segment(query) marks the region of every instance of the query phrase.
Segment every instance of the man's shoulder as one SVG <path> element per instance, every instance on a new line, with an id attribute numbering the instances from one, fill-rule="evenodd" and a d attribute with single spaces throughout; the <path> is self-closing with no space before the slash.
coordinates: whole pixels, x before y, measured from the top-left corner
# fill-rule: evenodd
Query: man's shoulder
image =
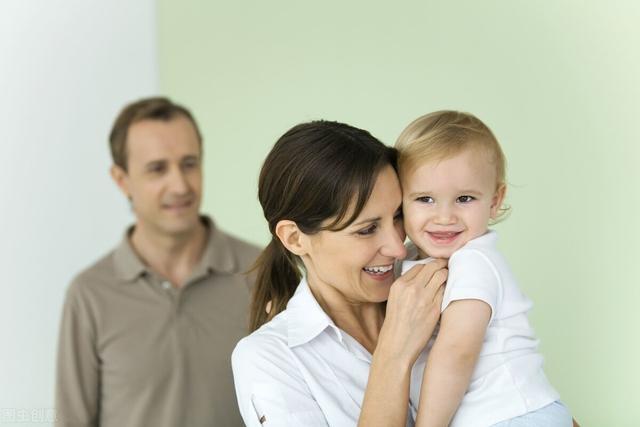
<path id="1" fill-rule="evenodd" d="M 120 281 L 117 272 L 114 261 L 114 257 L 115 249 L 112 249 L 94 262 L 78 272 L 73 278 L 67 290 L 67 295 L 76 295 L 94 293 L 97 289 L 102 288 L 106 285 L 110 285 Z"/>
<path id="2" fill-rule="evenodd" d="M 218 228 L 216 231 L 222 235 L 223 235 L 228 248 L 234 255 L 240 267 L 245 270 L 252 266 L 262 251 L 262 248 L 222 229 Z"/>

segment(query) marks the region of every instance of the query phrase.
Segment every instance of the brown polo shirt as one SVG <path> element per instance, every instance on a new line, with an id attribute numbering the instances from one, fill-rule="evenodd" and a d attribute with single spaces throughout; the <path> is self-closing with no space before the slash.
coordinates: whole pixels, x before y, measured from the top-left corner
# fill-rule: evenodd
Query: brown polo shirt
<path id="1" fill-rule="evenodd" d="M 176 289 L 144 265 L 134 252 L 126 236 L 118 247 L 79 275 L 68 289 L 61 322 L 57 367 L 56 392 L 57 426 L 146 427 L 242 426 L 235 396 L 230 360 L 230 356 L 237 341 L 248 333 L 248 306 L 252 281 L 245 273 L 259 254 L 259 249 L 218 230 L 209 219 L 203 218 L 209 229 L 208 242 L 202 257 L 184 287 Z"/>

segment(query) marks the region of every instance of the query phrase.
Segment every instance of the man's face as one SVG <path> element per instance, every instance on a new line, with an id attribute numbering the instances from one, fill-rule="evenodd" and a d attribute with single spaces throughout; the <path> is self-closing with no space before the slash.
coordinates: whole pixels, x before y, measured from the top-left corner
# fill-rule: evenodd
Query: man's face
<path id="1" fill-rule="evenodd" d="M 189 233 L 195 230 L 198 225 L 202 186 L 201 149 L 197 133 L 190 120 L 182 116 L 178 116 L 168 121 L 156 120 L 145 120 L 132 124 L 128 131 L 127 144 L 128 172 L 115 165 L 112 170 L 112 176 L 126 196 L 130 198 L 137 220 L 137 226 L 150 233 L 175 236 Z"/>

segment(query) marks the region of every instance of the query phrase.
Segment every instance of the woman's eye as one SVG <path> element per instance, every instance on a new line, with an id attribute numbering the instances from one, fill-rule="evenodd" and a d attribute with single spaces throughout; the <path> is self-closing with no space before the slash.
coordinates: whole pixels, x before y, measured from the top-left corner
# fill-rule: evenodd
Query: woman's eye
<path id="1" fill-rule="evenodd" d="M 457 202 L 462 203 L 468 203 L 476 199 L 472 196 L 466 195 L 464 195 L 457 198 Z"/>
<path id="2" fill-rule="evenodd" d="M 364 229 L 357 231 L 357 234 L 360 235 L 368 235 L 372 234 L 376 231 L 377 227 L 377 225 L 376 224 L 372 224 Z"/>
<path id="3" fill-rule="evenodd" d="M 434 201 L 432 197 L 428 196 L 424 196 L 416 198 L 416 201 L 423 203 L 427 203 L 430 204 L 434 203 Z"/>

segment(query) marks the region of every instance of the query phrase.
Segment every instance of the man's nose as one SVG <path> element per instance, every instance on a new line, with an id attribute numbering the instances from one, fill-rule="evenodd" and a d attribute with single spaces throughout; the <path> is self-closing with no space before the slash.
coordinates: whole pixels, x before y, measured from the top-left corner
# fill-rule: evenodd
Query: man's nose
<path id="1" fill-rule="evenodd" d="M 169 175 L 169 187 L 172 192 L 178 194 L 186 194 L 189 190 L 189 186 L 185 174 L 181 169 L 176 167 L 171 172 Z"/>

